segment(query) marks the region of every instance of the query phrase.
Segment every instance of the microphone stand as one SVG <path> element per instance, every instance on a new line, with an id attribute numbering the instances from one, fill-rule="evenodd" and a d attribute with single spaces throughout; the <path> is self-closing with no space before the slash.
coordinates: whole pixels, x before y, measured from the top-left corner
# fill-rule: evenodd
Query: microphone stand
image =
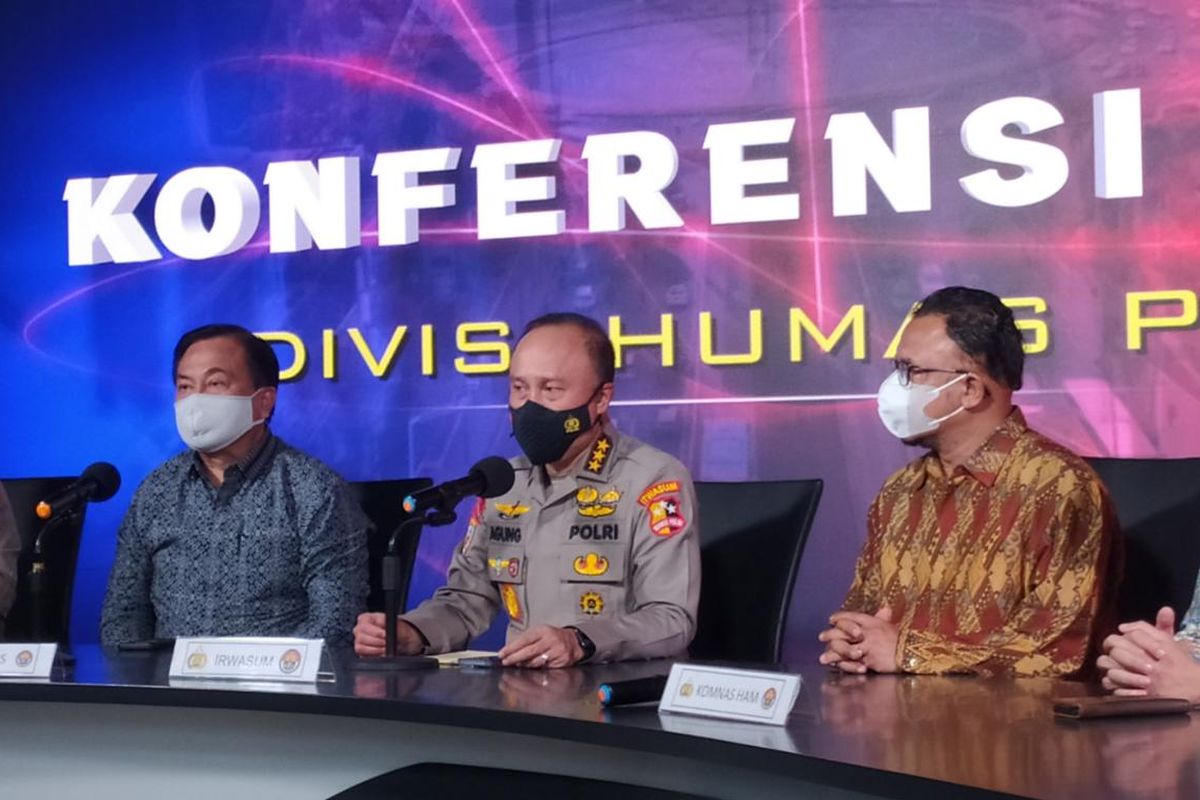
<path id="1" fill-rule="evenodd" d="M 35 539 L 32 553 L 30 569 L 28 576 L 30 589 L 30 634 L 33 642 L 40 643 L 48 640 L 47 621 L 46 568 L 43 550 L 43 539 L 51 532 L 62 526 L 77 523 L 81 516 L 80 508 L 75 508 L 70 513 L 53 516 L 45 522 Z M 70 643 L 66 641 L 60 641 L 58 651 L 63 665 L 74 663 L 74 657 L 68 650 Z M 69 609 L 63 609 L 63 613 L 70 614 Z"/>
<path id="2" fill-rule="evenodd" d="M 387 552 L 382 561 L 381 576 L 385 605 L 385 654 L 381 657 L 358 657 L 352 663 L 353 669 L 368 671 L 396 671 L 425 669 L 437 666 L 437 660 L 427 656 L 407 656 L 397 654 L 397 627 L 401 600 L 399 596 L 402 562 L 396 551 L 399 541 L 406 536 L 417 536 L 424 527 L 437 527 L 451 524 L 456 521 L 457 515 L 452 507 L 438 506 L 421 515 L 414 516 L 404 521 L 396 530 L 389 541 Z"/>

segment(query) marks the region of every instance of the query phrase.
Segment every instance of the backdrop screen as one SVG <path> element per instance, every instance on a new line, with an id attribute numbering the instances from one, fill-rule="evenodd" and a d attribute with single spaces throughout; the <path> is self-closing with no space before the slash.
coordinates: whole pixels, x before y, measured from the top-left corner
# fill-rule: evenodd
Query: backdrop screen
<path id="1" fill-rule="evenodd" d="M 182 446 L 174 429 L 170 353 L 180 333 L 207 322 L 238 322 L 274 341 L 285 372 L 274 430 L 353 480 L 458 475 L 484 454 L 515 455 L 504 406 L 509 351 L 524 322 L 551 309 L 585 312 L 608 326 L 620 350 L 615 419 L 622 429 L 680 457 L 700 480 L 825 479 L 825 495 L 799 574 L 786 644 L 792 653 L 818 629 L 848 586 L 868 504 L 884 478 L 916 454 L 891 438 L 878 421 L 873 393 L 889 371 L 888 355 L 914 301 L 942 285 L 989 288 L 1014 306 L 1030 352 L 1021 404 L 1033 426 L 1087 455 L 1190 456 L 1200 452 L 1196 261 L 1200 248 L 1200 13 L 1192 0 L 1121 4 L 744 0 L 553 2 L 545 0 L 459 0 L 169 3 L 127 0 L 108 3 L 36 2 L 6 16 L 0 163 L 0 476 L 72 475 L 96 459 L 116 463 L 126 480 L 117 498 L 89 510 L 74 602 L 74 638 L 93 641 L 118 524 L 137 483 Z M 413 583 L 414 601 L 438 586 L 460 532 L 427 533 Z"/>

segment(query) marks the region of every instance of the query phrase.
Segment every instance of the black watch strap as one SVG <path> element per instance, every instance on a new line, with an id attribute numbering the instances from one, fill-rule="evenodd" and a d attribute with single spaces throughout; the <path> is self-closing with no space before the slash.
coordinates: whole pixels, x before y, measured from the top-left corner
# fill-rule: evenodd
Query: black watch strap
<path id="1" fill-rule="evenodd" d="M 595 655 L 596 649 L 595 643 L 584 633 L 576 627 L 568 625 L 568 629 L 573 631 L 576 637 L 579 646 L 583 652 L 581 661 L 586 661 Z"/>

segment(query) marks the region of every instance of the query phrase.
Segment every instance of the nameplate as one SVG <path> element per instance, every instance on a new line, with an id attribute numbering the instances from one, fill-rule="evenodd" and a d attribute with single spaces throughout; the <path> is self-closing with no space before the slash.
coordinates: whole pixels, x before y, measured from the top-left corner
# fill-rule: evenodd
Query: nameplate
<path id="1" fill-rule="evenodd" d="M 51 672 L 57 651 L 57 643 L 33 644 L 10 644 L 0 644 L 0 678 L 50 678 Z"/>
<path id="2" fill-rule="evenodd" d="M 176 640 L 169 673 L 169 678 L 193 678 L 211 680 L 306 682 L 312 683 L 317 679 L 323 645 L 323 639 L 308 639 L 261 637 L 219 637 L 215 638 L 180 638 Z"/>
<path id="3" fill-rule="evenodd" d="M 678 664 L 673 666 L 659 706 L 659 712 L 684 714 L 777 725 L 783 725 L 798 697 L 801 684 L 800 676 L 780 673 Z"/>

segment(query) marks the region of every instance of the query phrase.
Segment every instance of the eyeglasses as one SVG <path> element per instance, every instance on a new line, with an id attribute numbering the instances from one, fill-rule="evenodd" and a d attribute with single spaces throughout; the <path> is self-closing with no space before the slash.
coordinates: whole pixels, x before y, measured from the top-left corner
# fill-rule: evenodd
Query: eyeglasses
<path id="1" fill-rule="evenodd" d="M 900 385 L 906 387 L 912 384 L 913 377 L 928 373 L 965 374 L 970 374 L 971 370 L 957 369 L 944 369 L 919 367 L 914 365 L 909 362 L 896 359 L 892 362 L 898 377 Z"/>

